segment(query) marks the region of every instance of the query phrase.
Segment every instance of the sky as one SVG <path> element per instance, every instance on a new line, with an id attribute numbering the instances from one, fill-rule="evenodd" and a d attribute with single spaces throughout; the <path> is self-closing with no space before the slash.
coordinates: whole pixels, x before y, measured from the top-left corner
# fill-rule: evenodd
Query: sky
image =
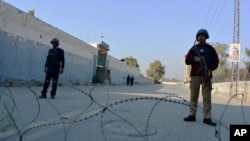
<path id="1" fill-rule="evenodd" d="M 210 38 L 206 41 L 209 43 L 215 43 L 217 42 L 230 45 L 233 41 L 234 15 L 234 0 L 72 0 L 68 1 L 56 0 L 2 0 L 25 12 L 31 10 L 35 10 L 35 16 L 41 20 L 64 31 L 81 40 L 88 43 L 99 43 L 102 41 L 106 42 L 110 48 L 109 54 L 114 57 L 120 59 L 131 56 L 137 59 L 142 74 L 146 74 L 146 71 L 151 63 L 158 59 L 165 67 L 166 72 L 164 77 L 169 78 L 176 78 L 182 80 L 183 76 L 184 56 L 194 43 L 196 34 L 199 29 L 204 28 L 208 30 Z M 241 54 L 244 54 L 244 48 L 250 48 L 250 20 L 249 16 L 250 10 L 250 0 L 240 0 L 240 34 Z"/>

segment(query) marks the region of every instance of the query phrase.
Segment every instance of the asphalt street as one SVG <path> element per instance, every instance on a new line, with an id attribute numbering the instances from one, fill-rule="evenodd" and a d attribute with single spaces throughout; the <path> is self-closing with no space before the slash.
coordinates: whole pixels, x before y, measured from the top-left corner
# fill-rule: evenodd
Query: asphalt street
<path id="1" fill-rule="evenodd" d="M 43 87 L 0 87 L 1 97 L 1 111 L 0 115 L 1 121 L 0 140 L 3 141 L 161 141 L 165 140 L 174 141 L 208 141 L 229 140 L 229 126 L 232 124 L 245 124 L 250 122 L 250 116 L 249 103 L 244 103 L 240 99 L 232 98 L 234 99 L 213 95 L 212 98 L 212 112 L 213 120 L 217 122 L 216 128 L 203 123 L 202 102 L 202 95 L 200 95 L 199 102 L 199 106 L 196 122 L 184 122 L 182 119 L 188 115 L 189 93 L 189 89 L 182 85 L 169 85 L 155 84 L 153 85 L 134 85 L 133 87 L 124 85 L 112 86 L 107 85 L 85 86 L 64 85 L 59 87 L 55 99 L 50 99 L 50 95 L 45 99 L 37 99 Z"/>

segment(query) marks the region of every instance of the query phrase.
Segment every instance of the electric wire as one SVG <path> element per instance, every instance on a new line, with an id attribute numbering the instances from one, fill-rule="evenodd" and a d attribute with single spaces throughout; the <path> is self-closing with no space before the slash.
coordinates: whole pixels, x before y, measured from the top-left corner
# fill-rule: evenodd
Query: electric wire
<path id="1" fill-rule="evenodd" d="M 226 4 L 227 4 L 227 0 L 225 0 L 223 4 L 221 9 L 220 9 L 219 13 L 215 19 L 215 21 L 212 25 L 210 31 L 213 31 L 214 27 L 218 21 L 221 15 L 222 11 L 223 11 Z"/>
<path id="2" fill-rule="evenodd" d="M 220 2 L 222 1 L 219 0 L 217 4 L 216 5 L 214 12 L 209 23 L 207 28 L 210 29 L 211 26 L 214 21 L 215 18 L 218 10 L 220 6 Z"/>
<path id="3" fill-rule="evenodd" d="M 211 0 L 209 8 L 207 13 L 205 17 L 205 19 L 202 25 L 203 28 L 207 20 L 209 14 L 211 10 L 211 8 L 213 4 L 213 2 L 215 1 Z"/>

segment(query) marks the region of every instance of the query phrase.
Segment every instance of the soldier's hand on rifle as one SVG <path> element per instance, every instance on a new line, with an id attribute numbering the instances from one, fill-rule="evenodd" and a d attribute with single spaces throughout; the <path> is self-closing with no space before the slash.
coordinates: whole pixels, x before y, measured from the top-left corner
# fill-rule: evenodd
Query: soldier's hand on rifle
<path id="1" fill-rule="evenodd" d="M 201 58 L 196 56 L 194 58 L 195 62 L 201 62 Z"/>
<path id="2" fill-rule="evenodd" d="M 212 71 L 211 73 L 211 70 L 207 70 L 206 72 L 205 70 L 205 78 L 209 78 L 210 79 Z"/>

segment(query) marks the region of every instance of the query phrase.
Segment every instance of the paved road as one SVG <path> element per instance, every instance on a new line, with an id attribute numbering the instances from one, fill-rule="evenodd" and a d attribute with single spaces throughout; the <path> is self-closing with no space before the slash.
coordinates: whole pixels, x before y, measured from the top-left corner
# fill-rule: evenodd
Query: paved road
<path id="1" fill-rule="evenodd" d="M 197 122 L 189 123 L 184 122 L 183 119 L 188 113 L 189 88 L 179 85 L 157 85 L 136 85 L 132 87 L 124 86 L 79 86 L 65 85 L 58 88 L 58 93 L 55 99 L 36 99 L 40 95 L 41 87 L 22 87 L 0 88 L 1 100 L 0 117 L 1 123 L 0 140 L 9 141 L 36 141 L 121 141 L 161 141 L 165 140 L 176 141 L 206 141 L 229 140 L 229 124 L 235 124 L 250 123 L 249 103 L 244 103 L 243 107 L 240 100 L 234 99 L 228 104 L 229 98 L 213 96 L 213 117 L 219 126 L 215 127 L 208 126 L 202 123 L 203 117 L 201 108 L 197 115 Z M 13 123 L 10 128 L 5 125 Z M 201 103 L 202 95 L 199 100 Z M 13 128 L 16 126 L 19 130 Z"/>

